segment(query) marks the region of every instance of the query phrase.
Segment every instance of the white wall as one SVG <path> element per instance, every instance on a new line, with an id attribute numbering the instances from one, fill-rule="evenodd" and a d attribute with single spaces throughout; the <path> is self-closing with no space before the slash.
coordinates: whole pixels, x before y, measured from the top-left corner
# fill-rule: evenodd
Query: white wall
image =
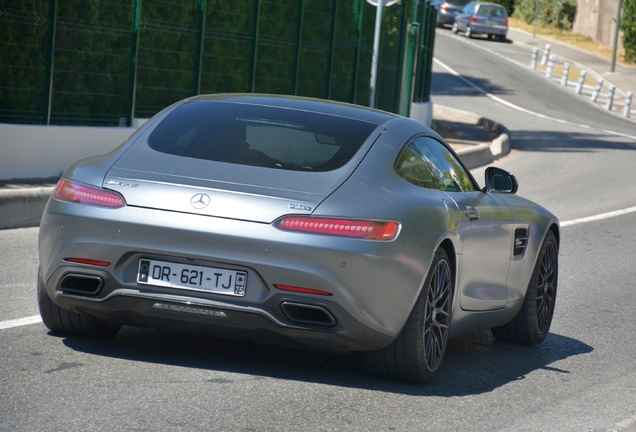
<path id="1" fill-rule="evenodd" d="M 136 129 L 123 127 L 92 127 L 24 125 L 0 124 L 0 180 L 57 177 L 76 161 L 82 158 L 110 151 L 126 140 Z"/>

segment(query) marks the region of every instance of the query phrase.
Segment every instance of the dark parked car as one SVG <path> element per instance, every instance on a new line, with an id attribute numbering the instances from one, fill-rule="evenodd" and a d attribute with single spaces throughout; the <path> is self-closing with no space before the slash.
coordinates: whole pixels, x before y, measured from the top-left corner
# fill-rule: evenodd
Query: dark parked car
<path id="1" fill-rule="evenodd" d="M 187 98 L 158 113 L 116 150 L 75 163 L 62 177 L 44 211 L 39 232 L 38 304 L 44 324 L 55 333 L 103 338 L 117 333 L 122 325 L 166 327 L 252 341 L 343 352 L 360 351 L 370 372 L 418 383 L 432 378 L 442 362 L 448 339 L 490 327 L 497 338 L 529 345 L 541 343 L 549 332 L 557 294 L 559 229 L 558 218 L 540 206 L 516 195 L 517 181 L 513 175 L 495 167 L 487 168 L 483 189 L 440 136 L 420 122 L 393 114 L 331 101 L 266 95 L 212 95 Z"/>
<path id="2" fill-rule="evenodd" d="M 466 37 L 470 38 L 476 35 L 485 35 L 489 38 L 499 41 L 505 41 L 508 29 L 508 16 L 505 7 L 495 3 L 475 2 L 471 2 L 466 5 L 461 12 L 455 15 L 454 22 L 452 29 L 454 33 L 462 32 Z"/>
<path id="3" fill-rule="evenodd" d="M 439 27 L 448 26 L 452 26 L 454 22 L 454 18 L 457 13 L 461 12 L 463 8 L 470 0 L 433 0 L 429 3 L 437 8 L 437 12 L 436 25 Z"/>

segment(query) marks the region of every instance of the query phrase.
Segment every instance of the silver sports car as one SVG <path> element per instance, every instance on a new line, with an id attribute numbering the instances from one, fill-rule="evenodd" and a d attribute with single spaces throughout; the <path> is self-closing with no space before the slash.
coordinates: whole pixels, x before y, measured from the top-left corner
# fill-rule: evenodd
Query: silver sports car
<path id="1" fill-rule="evenodd" d="M 434 131 L 416 121 L 385 112 L 330 101 L 263 95 L 211 95 L 185 99 L 157 114 L 115 151 L 78 162 L 63 175 L 45 209 L 40 227 L 38 301 L 42 319 L 51 332 L 104 338 L 115 334 L 122 325 L 166 327 L 252 341 L 340 352 L 359 351 L 369 372 L 411 382 L 427 382 L 438 370 L 450 338 L 490 328 L 496 338 L 527 344 L 541 344 L 550 329 L 557 291 L 559 224 L 556 217 L 543 208 L 516 195 L 516 177 L 498 168 L 488 167 L 482 189 L 447 144 Z"/>

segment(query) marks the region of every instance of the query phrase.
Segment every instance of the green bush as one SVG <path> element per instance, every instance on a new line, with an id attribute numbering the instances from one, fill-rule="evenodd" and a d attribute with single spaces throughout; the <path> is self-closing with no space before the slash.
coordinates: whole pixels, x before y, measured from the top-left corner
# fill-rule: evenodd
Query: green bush
<path id="1" fill-rule="evenodd" d="M 539 0 L 537 24 L 543 27 L 557 28 L 567 30 L 571 29 L 576 14 L 577 0 Z M 533 23 L 535 19 L 536 0 L 516 0 L 514 7 L 514 16 L 523 20 L 529 24 Z M 635 0 L 628 0 L 633 2 Z"/>
<path id="2" fill-rule="evenodd" d="M 636 0 L 623 0 L 623 4 L 622 17 L 620 27 L 623 33 L 623 44 L 625 51 L 625 60 L 631 62 L 636 62 Z"/>
<path id="3" fill-rule="evenodd" d="M 515 5 L 516 1 L 514 0 L 497 0 L 493 2 L 499 4 L 506 8 L 509 15 L 513 15 L 513 13 L 515 9 Z"/>

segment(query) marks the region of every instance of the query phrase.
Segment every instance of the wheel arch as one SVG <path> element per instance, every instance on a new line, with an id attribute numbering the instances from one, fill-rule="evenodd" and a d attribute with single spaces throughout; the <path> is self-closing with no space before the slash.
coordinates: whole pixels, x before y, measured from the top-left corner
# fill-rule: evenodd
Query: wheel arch
<path id="1" fill-rule="evenodd" d="M 553 232 L 553 233 L 555 236 L 557 244 L 557 247 L 560 247 L 560 228 L 557 223 L 553 223 L 549 226 L 548 230 Z"/>
<path id="2" fill-rule="evenodd" d="M 457 275 L 457 261 L 455 251 L 455 247 L 451 239 L 447 238 L 440 243 L 438 249 L 444 249 L 449 259 L 453 273 L 453 277 Z"/>

